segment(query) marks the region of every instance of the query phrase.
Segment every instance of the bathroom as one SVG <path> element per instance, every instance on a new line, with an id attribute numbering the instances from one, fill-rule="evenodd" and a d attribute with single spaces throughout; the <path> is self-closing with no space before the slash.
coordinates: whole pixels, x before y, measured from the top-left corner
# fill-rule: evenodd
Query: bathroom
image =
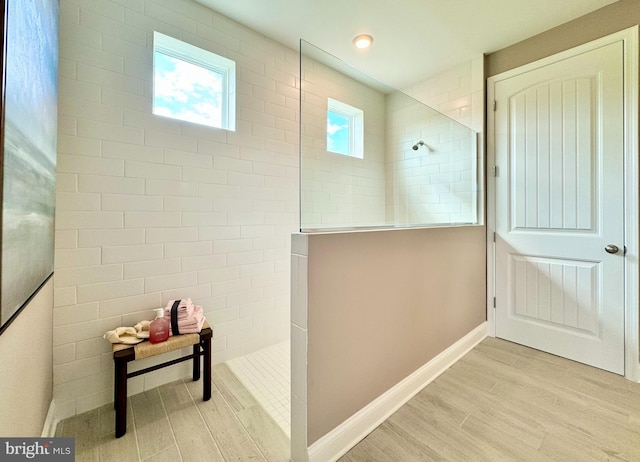
<path id="1" fill-rule="evenodd" d="M 149 4 L 144 15 L 131 6 L 108 10 L 124 22 L 108 18 L 94 6 L 62 1 L 60 11 L 60 75 L 54 316 L 54 388 L 57 415 L 63 418 L 104 405 L 112 400 L 110 352 L 102 337 L 104 331 L 154 317 L 153 309 L 182 294 L 203 305 L 207 319 L 214 325 L 213 363 L 221 363 L 289 339 L 289 299 L 290 235 L 300 229 L 298 151 L 299 51 L 288 49 L 208 10 L 197 17 L 217 25 L 213 29 L 187 17 L 182 21 L 150 20 Z M 147 94 L 150 90 L 151 57 L 146 48 L 152 31 L 190 38 L 195 28 L 199 35 L 192 40 L 237 61 L 237 128 L 234 133 L 149 115 Z M 457 93 L 449 112 L 461 111 L 470 123 L 474 97 L 477 128 L 482 122 L 481 56 L 438 79 L 446 84 L 439 94 Z M 184 376 L 180 366 L 129 380 L 130 395 Z M 92 57 L 78 57 L 78 40 Z M 158 15 L 169 13 L 167 6 L 157 5 Z M 414 152 L 423 156 L 427 147 Z"/>
<path id="2" fill-rule="evenodd" d="M 433 273 L 433 266 L 472 279 L 473 289 L 460 304 L 470 314 L 453 336 L 461 337 L 485 321 L 485 239 L 483 202 L 482 176 L 466 176 L 465 200 L 446 210 L 442 203 L 424 203 L 435 216 L 429 224 L 464 223 L 468 226 L 336 234 L 320 232 L 333 228 L 409 226 L 424 224 L 416 221 L 417 211 L 405 207 L 414 190 L 398 187 L 396 176 L 380 173 L 395 162 L 437 155 L 441 147 L 430 132 L 413 127 L 396 139 L 404 159 L 382 161 L 372 179 L 379 183 L 375 212 L 350 203 L 343 215 L 314 214 L 314 210 L 333 210 L 320 193 L 313 204 L 305 201 L 314 195 L 304 169 L 305 140 L 300 161 L 300 124 L 306 121 L 300 111 L 300 53 L 197 3 L 190 1 L 60 0 L 60 33 L 55 275 L 16 322 L 15 331 L 48 322 L 41 337 L 50 355 L 33 362 L 35 371 L 23 381 L 35 384 L 28 392 L 41 398 L 18 429 L 27 435 L 51 413 L 55 422 L 109 405 L 113 399 L 113 365 L 109 345 L 102 337 L 107 330 L 153 318 L 153 310 L 174 298 L 190 297 L 204 307 L 206 317 L 214 327 L 213 364 L 224 363 L 275 345 L 286 345 L 291 337 L 293 350 L 303 343 L 324 367 L 347 346 L 335 338 L 334 349 L 319 345 L 290 310 L 292 260 L 298 269 L 301 261 L 336 295 L 347 289 L 322 265 L 341 265 L 359 273 L 349 289 L 362 295 L 380 315 L 377 324 L 366 314 L 353 312 L 343 334 L 352 335 L 359 324 L 372 327 L 364 333 L 382 335 L 386 326 L 394 332 L 370 355 L 383 360 L 403 346 L 395 331 L 375 301 L 371 281 L 384 285 L 384 266 L 398 264 L 397 255 L 407 256 L 403 271 L 389 276 L 389 284 L 424 286 L 403 298 L 410 319 L 416 319 L 417 299 L 446 292 L 460 292 Z M 235 131 L 215 130 L 150 114 L 153 63 L 151 51 L 153 31 L 180 38 L 237 62 L 237 119 Z M 480 52 L 472 59 L 402 89 L 396 104 L 415 99 L 471 129 L 466 147 L 472 151 L 470 172 L 482 172 L 484 117 L 484 57 Z M 370 401 L 423 364 L 414 356 L 355 400 L 360 391 L 348 390 L 355 402 L 346 404 L 342 414 L 324 415 L 304 438 L 305 449 Z M 130 380 L 130 396 L 188 376 L 188 368 L 177 366 Z M 319 393 L 324 369 L 308 369 L 309 393 Z M 372 248 L 383 249 L 369 268 L 360 268 L 353 262 Z M 322 306 L 336 302 L 309 291 L 309 302 Z M 333 248 L 328 261 L 312 262 L 313 254 L 322 254 Z M 301 229 L 318 231 L 307 238 L 290 237 Z M 334 183 L 334 197 L 345 199 L 345 187 Z M 313 413 L 326 404 L 327 395 L 318 395 Z M 354 211 L 367 212 L 357 223 L 347 219 Z M 406 333 L 406 342 L 419 342 L 419 331 Z M 423 348 L 443 349 L 450 339 Z M 386 133 L 380 143 L 390 143 L 394 133 Z M 442 295 L 439 303 L 452 303 Z M 322 328 L 325 319 L 314 319 Z M 454 317 L 442 322 L 456 324 Z"/>
<path id="3" fill-rule="evenodd" d="M 287 341 L 290 335 L 290 234 L 299 231 L 299 53 L 192 2 L 148 2 L 116 5 L 111 2 L 76 2 L 67 0 L 60 3 L 59 109 L 56 236 L 56 260 L 53 303 L 53 389 L 56 416 L 59 420 L 104 406 L 113 399 L 111 354 L 103 332 L 154 317 L 153 309 L 176 297 L 190 297 L 204 307 L 207 320 L 214 325 L 213 364 L 221 363 Z M 147 47 L 154 31 L 184 39 L 237 61 L 237 125 L 234 133 L 150 115 L 148 94 L 151 90 L 152 59 Z M 482 57 L 438 77 L 441 90 L 434 92 L 436 80 L 424 84 L 450 113 L 481 129 L 482 121 Z M 130 396 L 185 376 L 185 366 L 179 365 L 129 380 Z M 455 94 L 454 102 L 442 101 L 447 94 Z M 426 147 L 414 153 L 424 156 Z"/>

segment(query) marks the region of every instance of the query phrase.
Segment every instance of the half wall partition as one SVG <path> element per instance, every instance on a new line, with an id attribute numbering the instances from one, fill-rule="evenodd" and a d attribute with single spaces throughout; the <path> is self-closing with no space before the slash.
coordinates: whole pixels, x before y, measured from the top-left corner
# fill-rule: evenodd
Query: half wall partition
<path id="1" fill-rule="evenodd" d="M 301 231 L 373 228 L 418 227 L 444 225 L 477 224 L 481 221 L 479 160 L 476 132 L 398 90 L 383 84 L 309 43 L 301 41 L 300 48 L 300 176 Z"/>
<path id="2" fill-rule="evenodd" d="M 291 461 L 300 462 L 335 460 L 486 335 L 486 230 L 482 223 L 482 166 L 475 132 L 396 89 L 382 84 L 310 44 L 301 41 L 300 74 L 300 176 L 301 233 L 292 234 L 291 281 Z"/>

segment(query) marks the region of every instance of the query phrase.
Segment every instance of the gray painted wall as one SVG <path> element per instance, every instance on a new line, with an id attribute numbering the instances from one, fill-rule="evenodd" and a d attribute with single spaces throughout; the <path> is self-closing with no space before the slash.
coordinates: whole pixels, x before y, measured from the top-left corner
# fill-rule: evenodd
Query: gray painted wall
<path id="1" fill-rule="evenodd" d="M 308 235 L 308 445 L 314 442 L 484 322 L 486 318 L 486 273 L 485 227 L 442 228 Z"/>

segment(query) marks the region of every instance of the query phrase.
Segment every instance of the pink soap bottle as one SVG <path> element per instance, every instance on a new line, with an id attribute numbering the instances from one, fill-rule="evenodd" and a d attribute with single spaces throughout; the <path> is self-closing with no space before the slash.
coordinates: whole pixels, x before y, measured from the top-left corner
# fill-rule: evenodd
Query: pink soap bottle
<path id="1" fill-rule="evenodd" d="M 164 318 L 164 309 L 162 308 L 155 309 L 156 313 L 156 318 L 150 323 L 149 332 L 149 341 L 154 344 L 166 341 L 168 339 L 169 335 L 170 322 Z"/>

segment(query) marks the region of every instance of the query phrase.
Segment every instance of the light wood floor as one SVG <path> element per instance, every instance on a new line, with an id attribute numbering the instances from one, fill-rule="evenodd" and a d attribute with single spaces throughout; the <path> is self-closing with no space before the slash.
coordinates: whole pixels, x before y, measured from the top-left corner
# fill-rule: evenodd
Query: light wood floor
<path id="1" fill-rule="evenodd" d="M 488 338 L 418 394 L 342 458 L 341 462 L 438 461 L 640 461 L 640 385 L 632 383 L 619 376 L 502 340 Z"/>
<path id="2" fill-rule="evenodd" d="M 114 435 L 114 410 L 111 404 L 60 422 L 56 430 L 56 436 L 76 437 L 76 461 L 133 462 L 147 461 L 160 462 L 181 462 L 254 461 L 283 462 L 289 460 L 289 439 L 282 430 L 254 399 L 224 363 L 212 367 L 212 398 L 206 402 L 202 402 L 202 381 L 194 382 L 187 379 L 169 384 L 128 398 L 127 434 L 117 440 Z"/>
<path id="3" fill-rule="evenodd" d="M 488 338 L 419 393 L 343 457 L 340 462 L 493 461 L 640 461 L 640 385 L 629 382 L 622 377 L 498 339 Z M 212 399 L 206 403 L 201 400 L 201 382 L 180 381 L 132 397 L 129 401 L 128 433 L 116 440 L 113 433 L 114 417 L 111 405 L 71 418 L 59 424 L 56 436 L 76 436 L 76 461 L 136 462 L 148 460 L 177 462 L 222 461 L 287 461 L 289 454 L 289 441 L 277 424 L 262 410 L 225 365 L 214 366 Z"/>

